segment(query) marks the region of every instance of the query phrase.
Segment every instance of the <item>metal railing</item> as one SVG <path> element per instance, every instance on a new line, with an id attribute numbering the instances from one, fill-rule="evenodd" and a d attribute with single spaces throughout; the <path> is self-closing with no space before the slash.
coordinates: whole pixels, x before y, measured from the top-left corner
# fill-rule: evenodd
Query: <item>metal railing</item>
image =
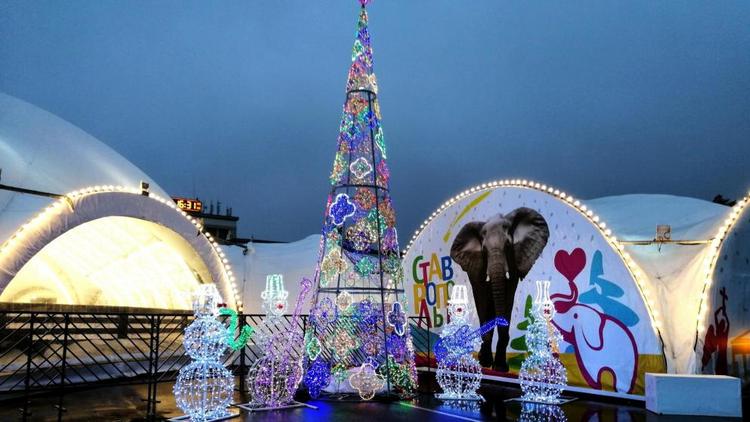
<path id="1" fill-rule="evenodd" d="M 118 310 L 87 311 L 83 310 L 0 310 L 0 400 L 23 400 L 19 413 L 24 420 L 30 415 L 31 397 L 39 393 L 57 396 L 57 420 L 62 420 L 65 412 L 64 399 L 66 392 L 73 388 L 138 383 L 147 384 L 146 417 L 151 418 L 157 414 L 156 384 L 175 380 L 179 370 L 191 361 L 183 349 L 183 331 L 194 320 L 190 312 L 152 312 L 145 310 L 134 313 Z M 244 392 L 247 388 L 245 378 L 249 368 L 262 352 L 251 338 L 247 346 L 238 351 L 225 354 L 223 362 L 238 378 L 238 389 Z M 413 344 L 417 353 L 417 366 L 432 366 L 432 349 L 436 334 L 418 317 L 410 317 Z M 282 324 L 274 326 L 278 331 L 307 330 L 307 315 L 302 315 L 295 324 L 290 316 L 285 316 Z M 244 325 L 258 326 L 266 315 L 260 314 L 239 314 L 237 335 Z M 303 353 L 303 344 L 291 351 L 298 357 Z"/>

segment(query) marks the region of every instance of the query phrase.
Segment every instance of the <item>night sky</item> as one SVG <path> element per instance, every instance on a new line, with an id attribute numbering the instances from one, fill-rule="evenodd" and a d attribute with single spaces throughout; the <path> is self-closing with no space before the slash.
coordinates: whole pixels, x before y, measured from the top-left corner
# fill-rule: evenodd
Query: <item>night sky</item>
<path id="1" fill-rule="evenodd" d="M 421 0 L 376 0 L 368 7 L 394 198 L 403 242 L 441 202 L 470 186 L 495 179 L 520 177 L 546 182 L 581 198 L 633 193 L 665 193 L 710 199 L 718 193 L 737 198 L 750 187 L 750 2 L 744 1 L 586 1 L 564 2 Z M 58 115 L 103 141 L 141 168 L 172 195 L 223 201 L 240 217 L 240 235 L 290 241 L 320 231 L 359 5 L 353 0 L 275 1 L 0 1 L 0 90 Z"/>

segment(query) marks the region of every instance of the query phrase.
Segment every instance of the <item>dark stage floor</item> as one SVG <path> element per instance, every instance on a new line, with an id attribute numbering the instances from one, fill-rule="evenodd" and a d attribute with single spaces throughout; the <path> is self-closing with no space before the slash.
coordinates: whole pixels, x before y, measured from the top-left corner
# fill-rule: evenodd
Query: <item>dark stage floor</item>
<path id="1" fill-rule="evenodd" d="M 402 421 L 427 421 L 493 420 L 514 421 L 518 420 L 541 421 L 558 419 L 544 417 L 538 413 L 524 413 L 521 403 L 504 401 L 521 395 L 519 389 L 497 384 L 484 385 L 480 391 L 487 400 L 473 408 L 459 408 L 434 399 L 430 392 L 435 387 L 434 378 L 424 373 L 420 378 L 422 392 L 417 399 L 407 402 L 386 403 L 368 402 L 352 402 L 346 403 L 317 400 L 310 401 L 318 410 L 303 408 L 269 412 L 245 413 L 231 421 L 334 421 L 359 422 L 372 420 L 381 422 Z M 74 391 L 65 395 L 65 404 L 68 410 L 62 418 L 66 421 L 131 421 L 144 420 L 146 406 L 142 399 L 147 396 L 146 385 L 133 385 Z M 726 420 L 721 418 L 661 416 L 646 411 L 643 404 L 638 402 L 605 402 L 586 396 L 560 407 L 566 421 L 606 421 L 617 422 L 640 421 L 659 422 L 696 421 L 713 421 Z M 36 396 L 32 400 L 32 421 L 57 421 L 56 396 Z M 160 384 L 158 391 L 158 412 L 162 418 L 179 416 L 180 412 L 175 405 L 170 383 Z M 19 420 L 18 403 L 5 402 L 0 402 L 0 422 Z M 236 399 L 239 403 L 242 399 L 237 393 Z"/>

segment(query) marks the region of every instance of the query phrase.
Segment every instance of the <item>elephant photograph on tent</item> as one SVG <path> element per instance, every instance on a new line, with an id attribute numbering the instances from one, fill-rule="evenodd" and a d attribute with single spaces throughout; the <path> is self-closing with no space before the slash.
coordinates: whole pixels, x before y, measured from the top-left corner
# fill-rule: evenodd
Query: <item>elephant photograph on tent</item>
<path id="1" fill-rule="evenodd" d="M 607 238 L 598 221 L 571 204 L 544 190 L 506 186 L 479 191 L 462 197 L 436 213 L 414 239 L 404 256 L 406 287 L 414 314 L 420 317 L 418 326 L 438 332 L 447 320 L 447 303 L 450 285 L 465 284 L 473 297 L 474 325 L 478 326 L 497 317 L 504 317 L 510 324 L 484 334 L 477 357 L 486 374 L 515 379 L 528 352 L 526 333 L 533 320 L 532 304 L 536 280 L 550 280 L 550 298 L 554 304 L 555 314 L 551 322 L 560 332 L 563 340 L 559 347 L 559 357 L 568 372 L 568 385 L 613 393 L 620 396 L 644 395 L 645 372 L 666 372 L 666 362 L 660 337 L 652 321 L 643 296 L 631 270 L 620 252 Z"/>
<path id="2" fill-rule="evenodd" d="M 498 213 L 486 221 L 473 221 L 465 224 L 456 235 L 451 247 L 450 256 L 467 274 L 472 288 L 475 307 L 481 326 L 498 316 L 510 321 L 516 289 L 520 280 L 525 278 L 546 245 L 549 237 L 549 228 L 543 216 L 532 209 L 524 207 L 514 210 L 506 215 Z M 497 334 L 496 353 L 493 360 L 491 343 L 493 336 L 492 330 L 483 336 L 479 357 L 480 364 L 484 367 L 490 367 L 501 372 L 509 371 L 505 353 L 509 340 L 509 326 L 497 326 Z"/>

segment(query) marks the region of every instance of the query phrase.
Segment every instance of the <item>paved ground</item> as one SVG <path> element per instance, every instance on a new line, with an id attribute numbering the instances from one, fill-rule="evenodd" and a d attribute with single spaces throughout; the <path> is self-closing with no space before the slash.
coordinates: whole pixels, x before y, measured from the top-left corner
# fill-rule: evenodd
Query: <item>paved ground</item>
<path id="1" fill-rule="evenodd" d="M 713 418 L 660 417 L 645 410 L 641 402 L 604 402 L 588 398 L 580 398 L 557 409 L 553 418 L 542 413 L 551 409 L 523 408 L 520 402 L 505 402 L 505 400 L 521 395 L 519 389 L 496 384 L 484 385 L 480 391 L 488 401 L 480 404 L 458 406 L 444 403 L 433 398 L 431 393 L 435 387 L 434 378 L 422 375 L 420 382 L 421 393 L 417 399 L 407 402 L 384 403 L 370 402 L 352 402 L 344 403 L 321 400 L 309 401 L 319 408 L 315 410 L 305 408 L 249 414 L 245 413 L 231 421 L 330 421 L 361 422 L 373 420 L 382 422 L 409 421 L 428 422 L 432 421 L 489 420 L 526 420 L 545 421 L 550 420 L 587 421 L 637 422 L 718 421 L 723 419 Z M 135 385 L 74 391 L 64 397 L 67 409 L 63 421 L 133 421 L 144 420 L 145 404 L 142 400 L 147 394 L 146 385 Z M 49 395 L 32 398 L 32 421 L 57 421 L 57 410 L 53 407 L 57 402 L 57 396 Z M 165 383 L 158 387 L 158 411 L 162 419 L 180 415 L 171 392 L 172 383 Z M 0 401 L 0 422 L 20 420 L 17 409 L 21 404 L 17 402 Z M 235 399 L 239 402 L 243 399 L 238 394 Z"/>

